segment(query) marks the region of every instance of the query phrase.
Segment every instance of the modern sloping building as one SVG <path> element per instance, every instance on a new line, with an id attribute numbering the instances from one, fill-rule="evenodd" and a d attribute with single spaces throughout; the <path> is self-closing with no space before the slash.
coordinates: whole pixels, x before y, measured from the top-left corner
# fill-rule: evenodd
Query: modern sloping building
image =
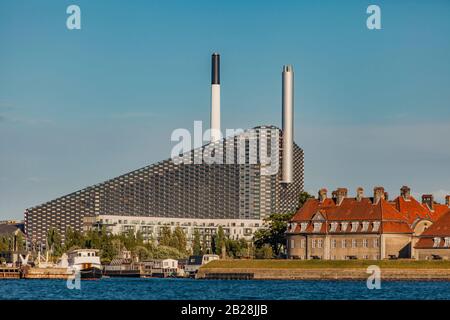
<path id="1" fill-rule="evenodd" d="M 162 225 L 174 226 L 179 225 L 185 227 L 185 231 L 192 235 L 194 226 L 202 232 L 209 232 L 205 225 L 216 227 L 215 221 L 221 221 L 224 227 L 240 226 L 240 230 L 232 230 L 237 236 L 251 233 L 263 225 L 263 219 L 273 212 L 293 212 L 298 208 L 299 194 L 303 191 L 304 181 L 304 163 L 303 150 L 293 142 L 292 105 L 292 82 L 283 91 L 283 110 L 289 107 L 287 112 L 283 112 L 283 130 L 270 126 L 260 126 L 224 139 L 215 139 L 203 146 L 180 155 L 178 159 L 168 159 L 148 166 L 33 207 L 25 210 L 25 230 L 29 240 L 33 242 L 45 243 L 47 229 L 56 228 L 63 236 L 68 227 L 81 231 L 86 227 L 85 223 L 92 225 L 105 225 L 110 231 L 125 230 L 141 231 L 145 237 L 157 239 Z M 220 80 L 218 76 L 218 54 L 213 54 L 212 92 L 214 117 L 220 119 L 217 109 L 221 107 L 217 95 L 220 90 Z M 292 67 L 283 69 L 283 83 L 293 77 Z M 205 160 L 204 154 L 213 155 L 218 161 L 211 163 Z M 262 159 L 262 155 L 270 157 L 270 165 Z M 278 170 L 267 175 L 268 166 Z M 215 127 L 219 122 L 215 119 Z"/>

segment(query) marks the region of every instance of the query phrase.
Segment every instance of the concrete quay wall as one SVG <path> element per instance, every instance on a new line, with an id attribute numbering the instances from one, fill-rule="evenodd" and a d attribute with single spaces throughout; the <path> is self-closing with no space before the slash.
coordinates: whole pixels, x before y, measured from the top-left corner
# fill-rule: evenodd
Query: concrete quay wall
<path id="1" fill-rule="evenodd" d="M 304 268 L 298 269 L 255 268 L 201 268 L 198 272 L 196 279 L 239 279 L 272 280 L 362 280 L 366 280 L 371 274 L 366 269 L 360 268 L 322 268 L 308 269 Z M 415 269 L 387 268 L 381 270 L 381 280 L 433 280 L 450 281 L 450 269 Z M 238 277 L 240 273 L 243 277 Z"/>

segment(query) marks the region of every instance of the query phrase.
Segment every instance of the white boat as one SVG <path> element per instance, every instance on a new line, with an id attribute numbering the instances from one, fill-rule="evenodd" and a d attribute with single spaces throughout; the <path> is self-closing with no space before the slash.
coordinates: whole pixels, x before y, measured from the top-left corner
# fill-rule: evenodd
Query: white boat
<path id="1" fill-rule="evenodd" d="M 194 277 L 198 271 L 201 266 L 215 260 L 219 260 L 220 258 L 218 255 L 214 254 L 205 254 L 203 255 L 196 255 L 190 256 L 188 260 L 184 270 L 187 275 L 191 277 Z"/>
<path id="2" fill-rule="evenodd" d="M 98 279 L 102 277 L 102 266 L 98 254 L 99 250 L 93 249 L 76 249 L 78 250 L 73 250 L 68 253 L 68 267 L 71 271 L 76 273 L 80 272 L 81 279 Z"/>

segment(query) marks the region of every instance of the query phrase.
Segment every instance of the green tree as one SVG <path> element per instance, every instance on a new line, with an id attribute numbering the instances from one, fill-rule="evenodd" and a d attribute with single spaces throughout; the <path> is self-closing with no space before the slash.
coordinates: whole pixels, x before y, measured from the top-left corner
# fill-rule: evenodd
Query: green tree
<path id="1" fill-rule="evenodd" d="M 66 234 L 64 244 L 64 250 L 67 251 L 78 248 L 82 248 L 84 244 L 85 239 L 82 233 L 76 230 L 74 230 L 70 227 L 69 226 L 66 230 Z"/>
<path id="2" fill-rule="evenodd" d="M 47 245 L 47 250 L 49 250 L 52 255 L 56 256 L 60 256 L 62 253 L 62 239 L 57 229 L 53 228 L 50 228 L 47 233 L 47 237 L 46 241 Z"/>
<path id="3" fill-rule="evenodd" d="M 176 248 L 179 252 L 183 252 L 182 253 L 186 251 L 187 243 L 186 235 L 182 228 L 178 226 L 177 226 L 174 231 L 171 238 L 171 247 Z"/>
<path id="4" fill-rule="evenodd" d="M 286 244 L 286 237 L 285 233 L 287 229 L 288 222 L 291 220 L 295 213 L 276 213 L 271 215 L 264 221 L 269 227 L 256 231 L 254 237 L 254 243 L 257 249 L 262 247 L 267 244 L 271 246 L 274 255 L 279 256 L 283 251 Z M 310 198 L 312 198 L 312 196 L 306 192 L 302 192 L 299 196 L 299 207 L 303 206 L 304 203 Z"/>
<path id="5" fill-rule="evenodd" d="M 2 236 L 0 236 L 0 251 L 9 251 L 10 249 L 10 241 L 8 236 L 4 235 Z"/>
<path id="6" fill-rule="evenodd" d="M 201 250 L 203 254 L 205 254 L 209 253 L 209 249 L 207 243 L 208 245 L 207 240 L 207 236 L 205 232 L 202 237 L 201 246 Z"/>
<path id="7" fill-rule="evenodd" d="M 286 241 L 285 233 L 287 228 L 287 223 L 292 219 L 293 215 L 291 212 L 287 214 L 272 214 L 265 221 L 268 227 L 257 231 L 254 236 L 254 242 L 256 247 L 260 248 L 267 244 L 271 246 L 274 253 L 277 257 L 281 253 Z"/>
<path id="8" fill-rule="evenodd" d="M 153 251 L 151 252 L 152 258 L 157 259 L 167 259 L 165 258 L 179 259 L 186 258 L 186 253 L 182 253 L 175 248 L 166 246 L 160 246 L 162 245 L 155 247 Z"/>
<path id="9" fill-rule="evenodd" d="M 271 246 L 267 244 L 266 244 L 261 247 L 256 249 L 255 252 L 255 257 L 258 259 L 272 259 L 273 257 L 273 251 Z"/>
<path id="10" fill-rule="evenodd" d="M 194 237 L 192 247 L 193 251 L 193 255 L 198 255 L 202 254 L 202 250 L 201 246 L 200 235 L 199 231 L 196 228 L 194 232 Z"/>
<path id="11" fill-rule="evenodd" d="M 25 239 L 22 233 L 23 232 L 18 232 L 17 236 L 16 234 L 15 244 L 16 242 L 16 248 L 14 248 L 18 251 L 23 251 L 25 248 Z"/>
<path id="12" fill-rule="evenodd" d="M 225 236 L 224 231 L 222 226 L 219 226 L 218 229 L 217 233 L 215 246 L 216 248 L 215 253 L 218 255 L 222 255 L 222 250 L 225 244 Z"/>
<path id="13" fill-rule="evenodd" d="M 160 235 L 159 244 L 163 246 L 171 246 L 172 234 L 170 227 L 166 226 L 165 226 L 163 227 L 162 227 Z"/>
<path id="14" fill-rule="evenodd" d="M 299 202 L 298 209 L 300 209 L 308 199 L 313 198 L 315 198 L 312 195 L 307 192 L 301 192 L 299 196 Z"/>
<path id="15" fill-rule="evenodd" d="M 115 238 L 107 233 L 105 228 L 102 228 L 99 239 L 100 245 L 99 250 L 100 248 L 100 255 L 102 263 L 110 263 L 114 257 L 118 254 L 118 252 L 115 247 L 113 241 L 114 239 Z"/>
<path id="16" fill-rule="evenodd" d="M 239 258 L 244 257 L 247 255 L 248 251 L 248 244 L 246 240 L 242 238 L 238 240 L 227 239 L 225 240 L 226 246 L 225 244 L 227 255 L 233 258 Z"/>

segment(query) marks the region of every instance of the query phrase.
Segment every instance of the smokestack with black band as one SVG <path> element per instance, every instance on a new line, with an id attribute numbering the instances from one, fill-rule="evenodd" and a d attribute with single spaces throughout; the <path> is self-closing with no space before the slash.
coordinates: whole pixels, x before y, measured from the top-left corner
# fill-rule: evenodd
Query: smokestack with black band
<path id="1" fill-rule="evenodd" d="M 294 84 L 293 67 L 290 65 L 283 66 L 282 79 L 282 142 L 283 140 L 282 149 L 282 183 L 292 183 L 293 177 L 293 118 L 294 96 Z"/>
<path id="2" fill-rule="evenodd" d="M 211 128 L 211 142 L 220 140 L 220 79 L 220 55 L 217 53 L 212 53 L 212 62 L 211 85 L 211 124 L 210 122 Z"/>

